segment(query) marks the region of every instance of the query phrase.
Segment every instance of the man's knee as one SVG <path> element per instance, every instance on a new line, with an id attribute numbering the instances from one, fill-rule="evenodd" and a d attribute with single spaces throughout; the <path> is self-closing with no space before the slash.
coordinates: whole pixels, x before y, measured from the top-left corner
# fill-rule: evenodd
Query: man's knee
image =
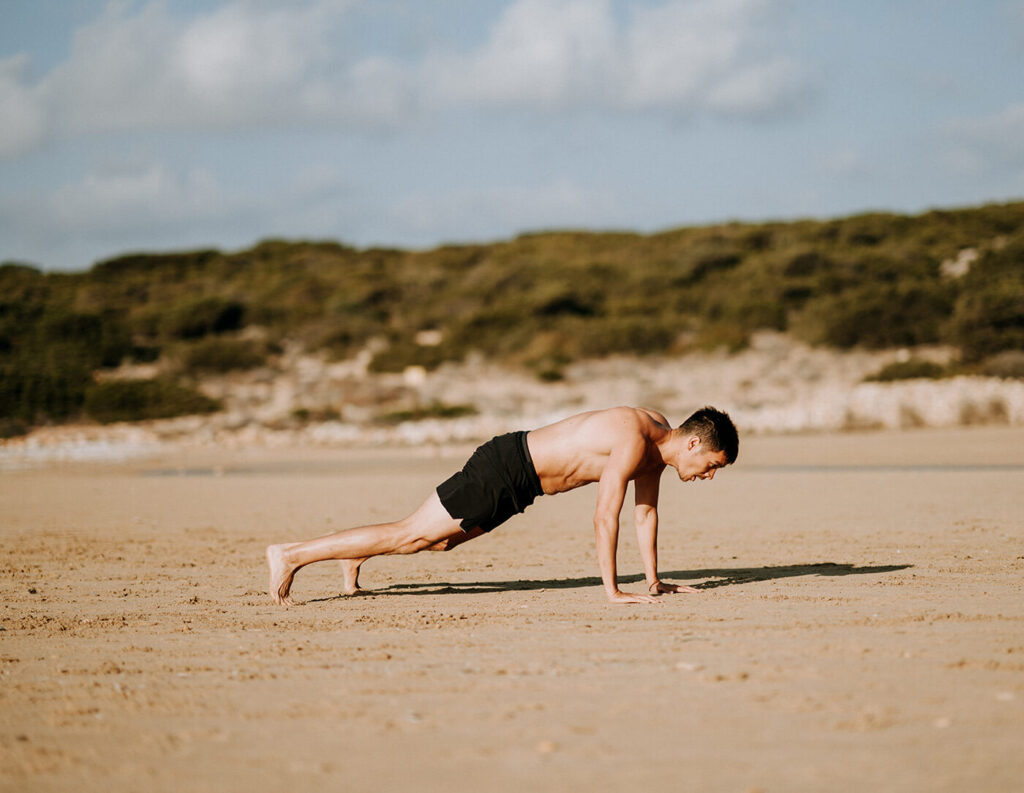
<path id="1" fill-rule="evenodd" d="M 427 550 L 444 552 L 453 550 L 465 540 L 457 536 L 445 538 L 428 546 Z"/>
<path id="2" fill-rule="evenodd" d="M 449 551 L 470 540 L 480 536 L 484 533 L 482 529 L 478 528 L 473 528 L 468 530 L 464 530 L 444 538 L 430 547 L 430 550 L 443 551 Z"/>
<path id="3" fill-rule="evenodd" d="M 452 537 L 441 536 L 410 521 L 403 528 L 402 536 L 394 553 L 405 554 L 416 553 L 425 550 L 447 550 L 459 543 L 453 541 Z"/>

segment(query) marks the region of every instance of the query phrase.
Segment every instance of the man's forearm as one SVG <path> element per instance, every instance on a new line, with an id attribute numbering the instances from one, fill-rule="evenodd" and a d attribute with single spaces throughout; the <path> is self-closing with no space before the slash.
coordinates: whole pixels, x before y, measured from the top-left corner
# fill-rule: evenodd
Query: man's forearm
<path id="1" fill-rule="evenodd" d="M 613 595 L 618 591 L 617 580 L 617 556 L 618 520 L 609 518 L 595 518 L 595 536 L 598 562 L 602 580 L 606 594 Z"/>
<path id="2" fill-rule="evenodd" d="M 657 554 L 657 517 L 653 517 L 636 521 L 636 529 L 638 545 L 642 559 L 648 590 L 659 581 L 657 570 L 658 559 Z"/>

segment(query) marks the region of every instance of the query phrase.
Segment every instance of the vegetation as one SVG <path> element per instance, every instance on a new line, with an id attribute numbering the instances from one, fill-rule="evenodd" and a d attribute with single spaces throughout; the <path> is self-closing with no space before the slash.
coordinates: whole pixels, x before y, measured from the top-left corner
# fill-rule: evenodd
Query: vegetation
<path id="1" fill-rule="evenodd" d="M 911 360 L 894 362 L 884 366 L 881 370 L 865 379 L 866 382 L 889 382 L 910 379 L 937 379 L 950 376 L 951 372 L 948 368 L 932 361 L 916 359 Z"/>
<path id="2" fill-rule="evenodd" d="M 85 392 L 84 409 L 87 414 L 101 423 L 166 418 L 187 414 L 209 413 L 220 409 L 220 404 L 194 390 L 162 378 L 147 380 L 112 380 L 93 384 Z"/>
<path id="3" fill-rule="evenodd" d="M 450 419 L 476 415 L 478 411 L 473 405 L 463 404 L 448 404 L 435 401 L 427 405 L 413 409 L 397 411 L 385 414 L 379 417 L 378 421 L 385 424 L 397 424 L 408 421 L 417 421 L 427 419 Z"/>
<path id="4" fill-rule="evenodd" d="M 125 363 L 177 358 L 183 375 L 261 365 L 274 349 L 238 339 L 243 329 L 260 325 L 272 345 L 288 337 L 340 359 L 368 347 L 376 351 L 371 366 L 376 371 L 400 371 L 410 364 L 433 368 L 476 352 L 495 360 L 532 368 L 541 378 L 556 382 L 572 360 L 616 354 L 675 354 L 701 348 L 741 349 L 755 329 L 785 330 L 813 344 L 878 348 L 943 342 L 958 346 L 966 363 L 981 370 L 994 355 L 1024 349 L 1024 202 L 910 216 L 869 214 L 834 220 L 721 225 L 673 230 L 651 235 L 552 231 L 487 245 L 444 246 L 431 251 L 359 250 L 336 243 L 269 240 L 241 252 L 201 251 L 121 256 L 77 274 L 44 273 L 23 264 L 0 265 L 0 416 L 13 428 L 45 421 L 106 414 L 92 389 L 96 370 Z M 967 275 L 944 276 L 941 265 L 968 247 L 979 252 Z"/>
<path id="5" fill-rule="evenodd" d="M 229 371 L 253 369 L 266 364 L 268 356 L 266 345 L 251 339 L 211 337 L 203 339 L 184 350 L 182 360 L 183 369 L 192 374 L 224 373 Z"/>

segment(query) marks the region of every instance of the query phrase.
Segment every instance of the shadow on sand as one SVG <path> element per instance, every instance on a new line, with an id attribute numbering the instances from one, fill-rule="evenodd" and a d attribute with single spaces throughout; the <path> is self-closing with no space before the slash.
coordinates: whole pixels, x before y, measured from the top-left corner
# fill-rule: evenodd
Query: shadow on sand
<path id="1" fill-rule="evenodd" d="M 909 564 L 869 566 L 860 567 L 847 563 L 819 562 L 821 563 L 747 568 L 730 568 L 666 571 L 661 573 L 661 578 L 668 583 L 697 580 L 693 587 L 699 589 L 707 589 L 801 576 L 837 576 L 890 573 L 910 568 Z M 582 578 L 472 582 L 432 582 L 395 584 L 366 591 L 365 595 L 380 596 L 454 594 L 479 594 L 496 592 L 579 588 L 601 586 L 600 576 Z M 629 584 L 645 581 L 643 574 L 619 575 L 619 582 Z M 324 602 L 348 597 L 339 595 L 332 597 L 314 599 L 306 602 Z"/>

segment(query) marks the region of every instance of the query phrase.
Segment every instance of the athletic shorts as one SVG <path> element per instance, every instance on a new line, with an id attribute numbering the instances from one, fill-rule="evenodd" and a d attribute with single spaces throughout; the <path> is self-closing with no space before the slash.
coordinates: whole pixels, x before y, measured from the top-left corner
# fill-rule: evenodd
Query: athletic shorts
<path id="1" fill-rule="evenodd" d="M 543 491 L 527 446 L 527 433 L 522 431 L 498 436 L 477 448 L 462 469 L 437 487 L 437 492 L 443 506 L 452 518 L 459 519 L 463 530 L 468 531 L 476 527 L 488 532 L 515 515 L 523 512 Z"/>

